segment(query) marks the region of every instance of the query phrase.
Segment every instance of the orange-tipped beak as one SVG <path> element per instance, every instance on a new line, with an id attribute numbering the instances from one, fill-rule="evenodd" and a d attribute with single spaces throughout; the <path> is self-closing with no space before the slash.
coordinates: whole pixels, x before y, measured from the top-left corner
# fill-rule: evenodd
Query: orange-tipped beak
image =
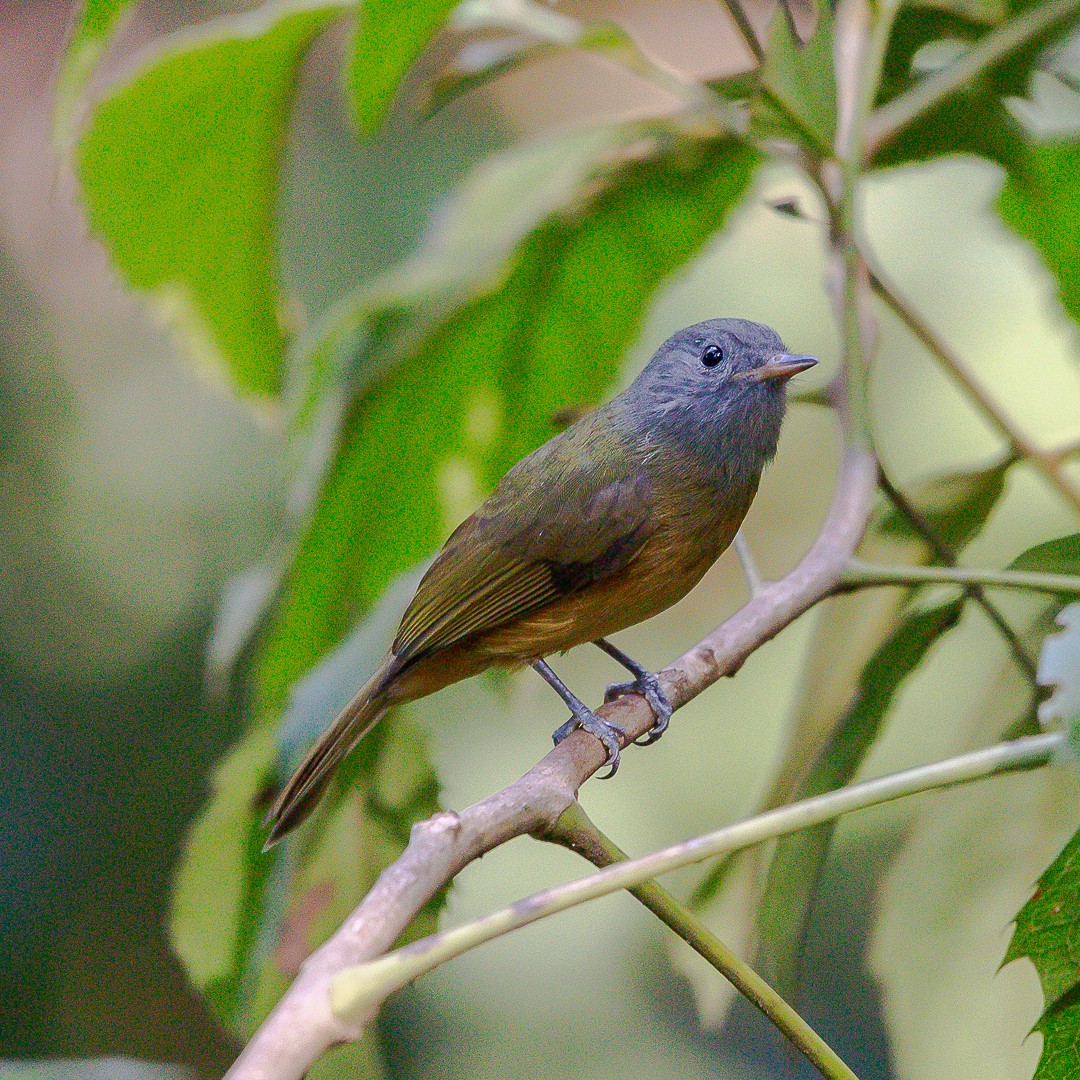
<path id="1" fill-rule="evenodd" d="M 772 357 L 763 365 L 757 368 L 734 374 L 733 378 L 751 382 L 759 382 L 767 380 L 777 380 L 785 382 L 795 375 L 817 364 L 817 359 L 810 356 L 802 355 L 779 354 Z"/>

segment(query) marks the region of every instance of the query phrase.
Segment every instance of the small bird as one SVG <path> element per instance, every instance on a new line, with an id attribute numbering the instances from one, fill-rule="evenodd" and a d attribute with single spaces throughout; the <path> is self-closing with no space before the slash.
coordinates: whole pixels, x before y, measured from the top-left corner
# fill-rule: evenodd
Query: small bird
<path id="1" fill-rule="evenodd" d="M 457 527 L 420 582 L 387 656 L 298 767 L 267 815 L 269 847 L 307 818 L 339 763 L 390 707 L 422 697 L 494 666 L 511 668 L 529 664 L 560 694 L 573 716 L 553 734 L 556 744 L 578 726 L 598 737 L 608 751 L 609 777 L 619 765 L 621 730 L 594 714 L 562 683 L 543 657 L 593 641 L 634 676 L 634 682 L 610 687 L 606 699 L 628 692 L 643 694 L 657 718 L 643 742 L 655 741 L 665 730 L 672 711 L 654 675 L 606 640 L 607 636 L 659 613 L 681 599 L 731 543 L 755 495 L 762 470 L 775 453 L 786 402 L 786 380 L 817 363 L 813 357 L 788 354 L 779 336 L 767 326 L 740 319 L 714 319 L 689 326 L 665 341 L 630 387 L 561 432 L 513 467 L 477 511 Z"/>

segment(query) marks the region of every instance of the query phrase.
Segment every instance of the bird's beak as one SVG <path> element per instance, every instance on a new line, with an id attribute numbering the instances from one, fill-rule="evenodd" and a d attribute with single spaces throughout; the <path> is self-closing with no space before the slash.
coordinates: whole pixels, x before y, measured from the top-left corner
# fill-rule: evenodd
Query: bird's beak
<path id="1" fill-rule="evenodd" d="M 755 383 L 770 380 L 785 382 L 795 375 L 817 364 L 817 358 L 806 355 L 777 354 L 772 357 L 762 366 L 734 374 L 732 378 Z"/>

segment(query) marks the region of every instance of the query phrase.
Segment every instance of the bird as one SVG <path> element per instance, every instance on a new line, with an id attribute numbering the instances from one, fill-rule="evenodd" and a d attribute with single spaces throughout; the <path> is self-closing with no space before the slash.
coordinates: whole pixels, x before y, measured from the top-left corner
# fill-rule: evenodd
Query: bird
<path id="1" fill-rule="evenodd" d="M 571 717 L 552 736 L 557 744 L 578 726 L 595 735 L 606 749 L 610 777 L 619 765 L 621 729 L 593 713 L 557 676 L 544 658 L 592 641 L 632 674 L 634 681 L 610 687 L 605 700 L 629 692 L 643 694 L 655 713 L 655 724 L 641 741 L 652 742 L 664 732 L 672 711 L 655 676 L 607 640 L 608 636 L 662 612 L 686 595 L 733 540 L 754 498 L 763 469 L 776 453 L 790 377 L 818 363 L 814 357 L 788 353 L 776 331 L 745 319 L 717 318 L 690 325 L 667 339 L 626 389 L 570 425 L 512 467 L 481 506 L 454 530 L 420 581 L 387 655 L 287 781 L 267 815 L 268 849 L 310 815 L 340 761 L 391 707 L 420 698 L 492 667 L 532 666 L 570 707 Z"/>

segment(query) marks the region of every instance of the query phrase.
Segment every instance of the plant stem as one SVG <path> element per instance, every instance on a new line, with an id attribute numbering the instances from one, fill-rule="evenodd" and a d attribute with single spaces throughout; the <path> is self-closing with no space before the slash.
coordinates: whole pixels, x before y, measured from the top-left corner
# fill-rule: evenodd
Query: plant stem
<path id="1" fill-rule="evenodd" d="M 886 496 L 919 534 L 940 562 L 948 566 L 957 566 L 956 553 L 938 534 L 925 517 L 892 482 L 884 470 L 879 468 L 879 485 Z M 964 588 L 967 595 L 980 606 L 1007 644 L 1016 662 L 1032 685 L 1033 691 L 1038 692 L 1036 663 L 1029 654 L 1023 642 L 994 603 L 989 599 L 981 585 L 968 583 Z"/>
<path id="2" fill-rule="evenodd" d="M 1080 492 L 1064 473 L 1063 466 L 1069 455 L 1068 450 L 1045 451 L 1034 444 L 1004 410 L 999 407 L 988 390 L 966 363 L 941 340 L 874 265 L 869 261 L 871 288 L 900 319 L 909 330 L 961 386 L 986 419 L 1007 441 L 1013 454 L 1019 459 L 1027 460 L 1043 475 L 1076 510 L 1080 513 Z"/>
<path id="3" fill-rule="evenodd" d="M 1067 744 L 1064 733 L 1057 731 L 1015 740 L 857 784 L 785 806 L 645 856 L 614 865 L 592 875 L 525 898 L 508 907 L 457 928 L 440 932 L 366 963 L 341 970 L 330 981 L 330 999 L 333 1012 L 342 1022 L 362 1021 L 378 1003 L 419 976 L 481 944 L 556 913 L 647 881 L 657 875 L 818 825 L 854 811 L 920 792 L 961 784 L 1000 773 L 1044 765 Z"/>
<path id="4" fill-rule="evenodd" d="M 975 569 L 961 567 L 904 565 L 898 566 L 875 564 L 852 558 L 837 587 L 838 593 L 855 589 L 888 585 L 923 585 L 932 583 L 985 586 L 989 587 L 1030 590 L 1055 594 L 1080 595 L 1080 576 L 1074 575 L 1005 570 Z"/>
<path id="5" fill-rule="evenodd" d="M 752 1004 L 759 1009 L 798 1050 L 829 1080 L 858 1080 L 855 1074 L 794 1008 L 749 965 L 736 955 L 684 905 L 653 880 L 630 887 L 628 891 L 723 975 Z M 599 868 L 628 861 L 628 855 L 595 826 L 578 801 L 574 802 L 559 818 L 553 830 L 542 838 L 561 844 L 582 855 Z"/>
<path id="6" fill-rule="evenodd" d="M 762 45 L 739 0 L 722 0 L 723 5 L 736 27 L 744 43 L 760 67 L 765 61 L 765 55 Z"/>
<path id="7" fill-rule="evenodd" d="M 758 569 L 751 550 L 743 532 L 740 528 L 736 533 L 732 544 L 740 563 L 749 588 L 751 598 L 758 594 L 762 589 L 764 582 Z"/>
<path id="8" fill-rule="evenodd" d="M 1042 4 L 1010 19 L 986 35 L 969 51 L 941 70 L 925 77 L 909 89 L 873 112 L 867 120 L 865 150 L 869 156 L 886 141 L 1007 55 L 1071 16 L 1080 9 L 1080 0 L 1045 0 Z"/>

